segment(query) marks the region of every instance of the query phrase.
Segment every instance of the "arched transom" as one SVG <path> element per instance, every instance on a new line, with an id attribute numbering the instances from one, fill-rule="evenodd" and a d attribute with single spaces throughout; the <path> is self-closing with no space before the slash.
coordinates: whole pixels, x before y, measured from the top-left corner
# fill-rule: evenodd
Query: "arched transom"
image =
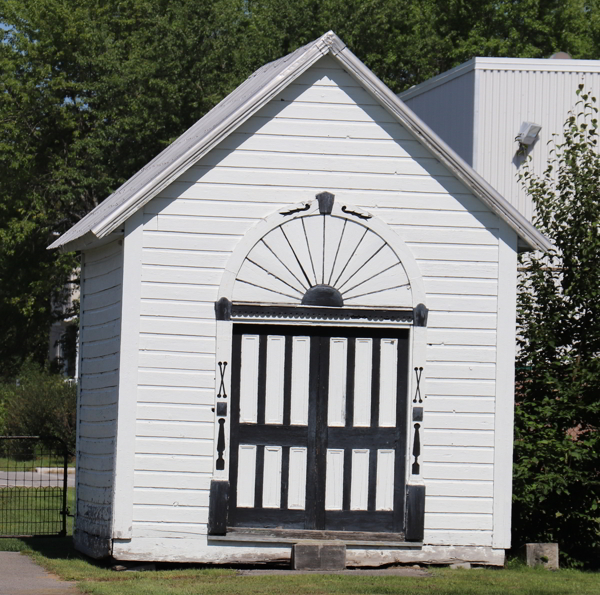
<path id="1" fill-rule="evenodd" d="M 234 302 L 268 303 L 294 305 L 412 307 L 410 282 L 400 259 L 394 250 L 368 223 L 371 216 L 357 209 L 337 204 L 318 210 L 316 202 L 281 211 L 281 223 L 270 230 L 252 247 L 239 269 L 234 286 L 233 297 Z"/>

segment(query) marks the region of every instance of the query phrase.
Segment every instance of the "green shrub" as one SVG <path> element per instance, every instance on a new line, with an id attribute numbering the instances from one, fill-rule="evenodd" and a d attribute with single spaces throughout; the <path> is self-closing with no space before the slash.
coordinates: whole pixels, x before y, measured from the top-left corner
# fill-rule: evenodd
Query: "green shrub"
<path id="1" fill-rule="evenodd" d="M 524 165 L 522 178 L 537 210 L 536 223 L 555 246 L 545 254 L 521 255 L 522 273 L 519 296 L 520 349 L 518 358 L 515 421 L 513 535 L 514 547 L 526 542 L 559 542 L 562 565 L 600 567 L 600 159 L 596 101 L 579 87 L 577 112 L 570 115 L 564 128 L 564 142 L 553 147 L 552 158 L 542 177 L 534 176 L 529 161 Z"/>
<path id="2" fill-rule="evenodd" d="M 29 360 L 22 368 L 17 377 L 0 385 L 0 401 L 3 405 L 4 414 L 0 408 L 0 424 L 4 424 L 4 433 L 8 435 L 34 435 L 49 439 L 57 438 L 65 442 L 73 452 L 75 445 L 76 415 L 76 385 L 68 381 L 60 374 L 52 373 Z"/>

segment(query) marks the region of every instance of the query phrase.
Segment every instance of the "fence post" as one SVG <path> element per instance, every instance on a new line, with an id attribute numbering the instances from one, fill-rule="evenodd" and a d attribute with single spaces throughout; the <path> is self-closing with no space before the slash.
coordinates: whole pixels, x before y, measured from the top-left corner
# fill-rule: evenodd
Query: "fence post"
<path id="1" fill-rule="evenodd" d="M 68 482 L 68 449 L 66 443 L 63 443 L 63 494 L 62 517 L 62 527 L 61 536 L 66 536 L 67 532 L 67 516 L 68 512 L 67 508 Z"/>

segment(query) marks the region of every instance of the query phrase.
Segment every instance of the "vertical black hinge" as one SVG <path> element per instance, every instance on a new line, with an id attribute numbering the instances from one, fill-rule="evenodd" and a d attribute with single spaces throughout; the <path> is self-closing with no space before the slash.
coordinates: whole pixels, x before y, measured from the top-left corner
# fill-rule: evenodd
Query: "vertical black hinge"
<path id="1" fill-rule="evenodd" d="M 216 462 L 216 470 L 225 470 L 225 462 L 223 456 L 225 449 L 225 429 L 224 431 L 225 419 L 221 417 L 218 421 L 219 427 L 217 443 L 217 448 L 218 458 Z"/>
<path id="2" fill-rule="evenodd" d="M 228 481 L 216 480 L 212 480 L 210 487 L 209 509 L 208 522 L 208 535 L 225 535 L 226 531 L 229 502 L 230 485 Z"/>
<path id="3" fill-rule="evenodd" d="M 420 424 L 415 422 L 414 427 L 414 435 L 413 448 L 412 455 L 414 456 L 415 460 L 412 466 L 412 475 L 420 475 L 420 465 L 418 461 L 420 454 L 420 436 L 419 434 Z"/>

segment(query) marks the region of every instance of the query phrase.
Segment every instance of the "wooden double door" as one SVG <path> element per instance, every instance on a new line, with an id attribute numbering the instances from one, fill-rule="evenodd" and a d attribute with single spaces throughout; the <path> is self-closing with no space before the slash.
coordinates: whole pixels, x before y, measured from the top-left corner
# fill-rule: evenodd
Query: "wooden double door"
<path id="1" fill-rule="evenodd" d="M 404 329 L 384 329 L 320 326 L 238 325 L 234 325 L 232 370 L 230 478 L 231 489 L 228 524 L 233 527 L 257 527 L 279 529 L 404 533 L 405 485 L 407 415 L 408 331 Z"/>

